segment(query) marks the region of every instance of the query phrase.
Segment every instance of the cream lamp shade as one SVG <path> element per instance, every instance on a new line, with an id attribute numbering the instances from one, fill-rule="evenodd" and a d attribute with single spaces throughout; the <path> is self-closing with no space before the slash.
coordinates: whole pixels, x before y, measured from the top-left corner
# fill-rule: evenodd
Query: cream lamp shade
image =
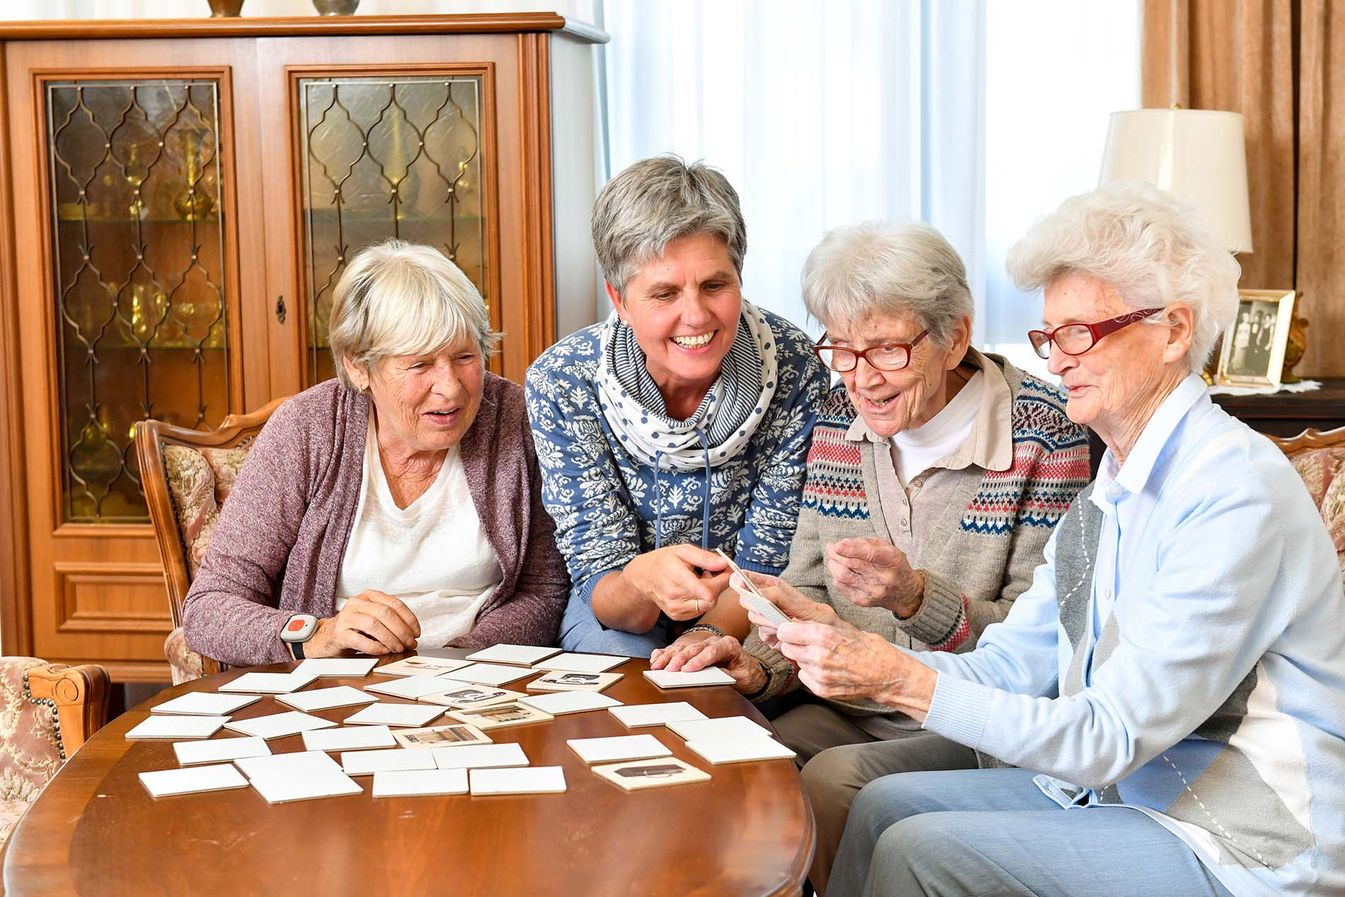
<path id="1" fill-rule="evenodd" d="M 1122 181 L 1149 182 L 1195 208 L 1204 226 L 1231 252 L 1252 252 L 1252 244 L 1242 114 L 1222 111 L 1175 109 L 1147 109 L 1112 113 L 1099 185 Z"/>

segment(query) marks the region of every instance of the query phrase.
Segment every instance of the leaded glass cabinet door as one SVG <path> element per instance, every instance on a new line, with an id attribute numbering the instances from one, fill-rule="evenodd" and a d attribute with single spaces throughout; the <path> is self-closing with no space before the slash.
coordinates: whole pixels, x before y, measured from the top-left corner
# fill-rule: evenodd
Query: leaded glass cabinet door
<path id="1" fill-rule="evenodd" d="M 158 554 L 142 491 L 132 434 L 135 421 L 154 418 L 197 429 L 213 429 L 227 415 L 258 403 L 244 395 L 238 225 L 240 207 L 258 216 L 255 198 L 240 206 L 234 166 L 240 134 L 232 119 L 234 74 L 251 63 L 207 42 L 177 49 L 165 43 L 49 41 L 9 46 L 6 61 L 11 182 L 30 186 L 13 194 L 16 244 L 15 284 L 19 298 L 18 351 L 23 377 L 24 456 L 31 651 L 49 659 L 99 658 L 122 680 L 163 678 L 162 644 L 172 624 Z M 253 291 L 264 296 L 265 275 L 253 275 Z M 151 68 L 155 57 L 175 60 L 177 67 Z M 191 59 L 209 56 L 214 61 L 197 66 Z M 215 497 L 203 490 L 192 501 Z"/>
<path id="2" fill-rule="evenodd" d="M 151 417 L 195 429 L 215 427 L 230 410 L 229 350 L 231 335 L 224 248 L 225 214 L 220 197 L 220 86 L 213 80 L 154 79 L 93 82 L 51 81 L 45 85 L 48 206 L 51 210 L 56 373 L 60 412 L 61 522 L 93 525 L 148 522 L 132 441 L 133 422 Z"/>
<path id="3" fill-rule="evenodd" d="M 304 381 L 309 384 L 334 376 L 328 338 L 334 289 L 348 261 L 362 248 L 391 239 L 435 246 L 464 271 L 489 305 L 482 175 L 482 78 L 475 75 L 419 75 L 390 73 L 382 76 L 298 78 L 299 143 L 305 318 Z"/>

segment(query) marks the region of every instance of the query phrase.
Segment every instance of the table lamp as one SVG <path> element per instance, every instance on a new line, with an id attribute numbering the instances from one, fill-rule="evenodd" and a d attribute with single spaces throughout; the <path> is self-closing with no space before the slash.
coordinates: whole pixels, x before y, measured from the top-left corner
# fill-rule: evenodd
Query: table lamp
<path id="1" fill-rule="evenodd" d="M 1243 115 L 1233 112 L 1171 108 L 1112 112 L 1098 185 L 1122 181 L 1149 182 L 1195 208 L 1205 226 L 1231 253 L 1252 252 L 1252 245 L 1243 122 Z"/>

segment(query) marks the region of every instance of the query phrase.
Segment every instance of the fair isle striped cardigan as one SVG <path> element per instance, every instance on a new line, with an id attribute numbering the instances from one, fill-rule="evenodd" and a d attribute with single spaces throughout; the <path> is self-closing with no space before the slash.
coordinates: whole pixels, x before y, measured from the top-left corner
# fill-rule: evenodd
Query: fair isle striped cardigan
<path id="1" fill-rule="evenodd" d="M 841 385 L 832 390 L 819 412 L 809 451 L 799 521 L 783 578 L 811 598 L 832 605 L 843 620 L 915 650 L 970 651 L 985 626 L 1003 619 L 1016 597 L 1027 588 L 1052 530 L 1089 479 L 1089 449 L 1086 431 L 1066 418 L 1064 392 L 1022 371 L 1000 357 L 973 352 L 968 357 L 980 363 L 987 377 L 1002 375 L 1010 394 L 1011 464 L 1004 470 L 986 470 L 973 464 L 961 470 L 943 469 L 930 476 L 956 478 L 952 501 L 923 542 L 918 565 L 926 575 L 926 591 L 921 607 L 911 618 L 901 619 L 884 609 L 857 607 L 835 591 L 823 559 L 824 545 L 848 537 L 888 538 L 879 500 L 873 441 L 848 435 L 857 413 Z M 745 647 L 765 669 L 769 682 L 756 700 L 764 700 L 799 686 L 789 661 L 751 635 Z M 889 712 L 875 703 L 837 703 L 849 713 L 873 714 Z"/>

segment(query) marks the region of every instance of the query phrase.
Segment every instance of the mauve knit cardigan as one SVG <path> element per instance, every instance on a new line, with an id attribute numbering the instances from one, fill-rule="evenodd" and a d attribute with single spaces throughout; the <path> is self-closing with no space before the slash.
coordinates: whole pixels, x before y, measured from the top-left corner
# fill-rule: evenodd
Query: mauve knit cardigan
<path id="1" fill-rule="evenodd" d="M 298 394 L 278 408 L 259 435 L 222 510 L 207 553 L 185 601 L 184 627 L 187 644 L 200 653 L 237 666 L 287 661 L 288 653 L 277 635 L 290 614 L 302 612 L 326 618 L 335 614 L 335 589 L 360 495 L 370 399 L 331 380 Z M 474 506 L 503 571 L 503 580 L 478 615 L 475 628 L 452 644 L 472 648 L 501 643 L 553 645 L 569 588 L 565 565 L 554 544 L 554 524 L 541 503 L 539 473 L 521 386 L 487 372 L 477 418 L 461 440 L 461 457 Z"/>

